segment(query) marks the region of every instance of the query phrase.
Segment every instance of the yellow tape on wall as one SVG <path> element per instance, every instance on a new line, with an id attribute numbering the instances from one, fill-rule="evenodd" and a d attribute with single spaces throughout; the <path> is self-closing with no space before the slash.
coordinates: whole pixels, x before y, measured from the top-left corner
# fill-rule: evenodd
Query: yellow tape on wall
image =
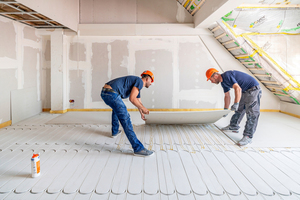
<path id="1" fill-rule="evenodd" d="M 11 119 L 10 121 L 5 122 L 0 124 L 0 129 L 6 127 L 6 126 L 10 126 L 12 123 Z"/>

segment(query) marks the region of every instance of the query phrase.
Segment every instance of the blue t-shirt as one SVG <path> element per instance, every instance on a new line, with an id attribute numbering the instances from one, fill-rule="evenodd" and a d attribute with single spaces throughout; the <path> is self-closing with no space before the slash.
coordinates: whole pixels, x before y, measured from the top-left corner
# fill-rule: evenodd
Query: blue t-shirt
<path id="1" fill-rule="evenodd" d="M 106 83 L 106 84 L 111 86 L 113 90 L 119 94 L 120 94 L 121 98 L 124 99 L 129 97 L 132 89 L 133 87 L 137 87 L 139 90 L 139 92 L 137 98 L 140 98 L 140 91 L 143 87 L 143 82 L 141 78 L 136 76 L 126 76 L 118 78 L 117 78 L 110 81 Z"/>
<path id="2" fill-rule="evenodd" d="M 256 80 L 256 79 L 249 75 L 245 73 L 238 71 L 233 70 L 231 71 L 227 71 L 222 74 L 221 75 L 223 79 L 223 82 L 221 82 L 222 88 L 223 86 L 224 93 L 228 92 L 232 87 L 235 83 L 238 83 L 242 90 L 243 93 L 254 86 L 258 86 L 259 84 Z"/>

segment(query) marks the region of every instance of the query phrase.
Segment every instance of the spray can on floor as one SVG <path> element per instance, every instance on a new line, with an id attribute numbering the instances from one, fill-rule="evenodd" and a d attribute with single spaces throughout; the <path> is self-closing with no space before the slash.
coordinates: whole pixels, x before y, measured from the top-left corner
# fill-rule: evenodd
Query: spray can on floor
<path id="1" fill-rule="evenodd" d="M 35 178 L 33 177 L 38 177 L 40 174 L 40 159 L 39 154 L 33 154 L 32 158 L 31 159 L 31 169 L 32 177 Z"/>

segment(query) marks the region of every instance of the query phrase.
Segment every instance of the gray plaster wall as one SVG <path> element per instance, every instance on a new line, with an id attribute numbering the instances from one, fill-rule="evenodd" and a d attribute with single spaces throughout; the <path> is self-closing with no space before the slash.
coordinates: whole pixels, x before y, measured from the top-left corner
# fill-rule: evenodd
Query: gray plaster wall
<path id="1" fill-rule="evenodd" d="M 20 90 L 22 89 L 36 87 L 37 103 L 40 99 L 41 89 L 40 85 L 42 77 L 40 68 L 41 66 L 41 51 L 42 47 L 41 42 L 41 38 L 36 33 L 35 29 L 24 25 L 6 18 L 0 17 L 0 66 L 0 124 L 11 120 L 11 91 L 16 90 Z"/>
<path id="2" fill-rule="evenodd" d="M 124 1 L 114 0 L 107 1 L 101 0 L 79 0 L 80 4 L 79 8 L 80 12 L 79 16 L 80 18 L 79 20 L 81 24 L 98 24 L 107 23 L 111 24 L 116 23 L 127 23 L 129 24 L 136 23 L 193 23 L 193 18 L 177 1 L 171 0 L 122 0 Z"/>

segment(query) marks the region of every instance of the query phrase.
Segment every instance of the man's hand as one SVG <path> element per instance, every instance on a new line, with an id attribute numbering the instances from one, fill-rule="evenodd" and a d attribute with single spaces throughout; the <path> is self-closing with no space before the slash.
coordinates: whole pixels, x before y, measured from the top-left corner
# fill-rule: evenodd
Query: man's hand
<path id="1" fill-rule="evenodd" d="M 145 122 L 146 120 L 146 119 L 143 113 L 141 113 L 141 120 L 142 118 Z"/>
<path id="2" fill-rule="evenodd" d="M 149 114 L 149 110 L 144 107 L 140 109 L 139 108 L 140 115 L 141 113 L 141 117 L 144 121 L 148 120 L 146 119 L 144 114 Z"/>
<path id="3" fill-rule="evenodd" d="M 141 109 L 143 114 L 149 114 L 149 110 L 146 108 L 144 107 Z"/>
<path id="4" fill-rule="evenodd" d="M 231 107 L 232 112 L 233 111 L 237 111 L 239 106 L 239 103 L 234 103 Z"/>

